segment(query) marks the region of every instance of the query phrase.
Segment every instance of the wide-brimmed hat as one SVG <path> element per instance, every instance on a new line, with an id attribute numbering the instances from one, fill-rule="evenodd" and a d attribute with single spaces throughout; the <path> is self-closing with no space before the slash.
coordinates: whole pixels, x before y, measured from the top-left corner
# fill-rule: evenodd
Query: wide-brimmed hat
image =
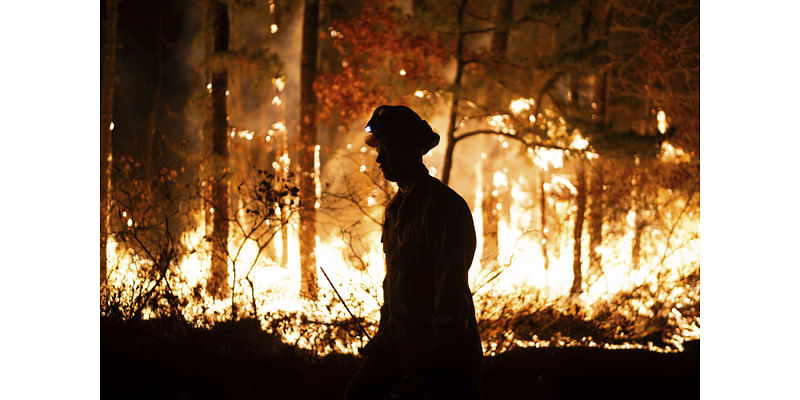
<path id="1" fill-rule="evenodd" d="M 411 109 L 405 106 L 383 105 L 375 109 L 365 129 L 368 134 L 364 141 L 367 145 L 374 148 L 378 146 L 378 140 L 385 140 L 389 143 L 401 143 L 409 145 L 419 150 L 421 155 L 427 152 L 438 144 L 440 139 L 439 135 L 432 131 L 430 125 Z"/>

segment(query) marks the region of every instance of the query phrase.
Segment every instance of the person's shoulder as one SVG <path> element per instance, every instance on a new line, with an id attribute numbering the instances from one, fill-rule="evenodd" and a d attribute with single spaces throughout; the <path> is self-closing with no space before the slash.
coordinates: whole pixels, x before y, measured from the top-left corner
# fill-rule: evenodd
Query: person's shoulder
<path id="1" fill-rule="evenodd" d="M 426 183 L 428 186 L 434 202 L 437 206 L 442 207 L 441 211 L 454 211 L 458 209 L 469 211 L 469 207 L 463 197 L 450 187 L 435 177 L 428 175 Z"/>

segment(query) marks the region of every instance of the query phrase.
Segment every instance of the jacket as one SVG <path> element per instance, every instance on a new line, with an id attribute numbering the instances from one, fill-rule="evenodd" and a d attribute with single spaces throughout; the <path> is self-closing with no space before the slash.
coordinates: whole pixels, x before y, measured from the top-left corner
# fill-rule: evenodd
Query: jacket
<path id="1" fill-rule="evenodd" d="M 425 173 L 407 192 L 398 192 L 387 207 L 384 220 L 382 239 L 386 262 L 386 273 L 383 283 L 384 302 L 378 331 L 368 347 L 372 353 L 386 355 L 395 362 L 400 371 L 409 374 L 440 374 L 464 377 L 477 384 L 480 377 L 482 351 L 471 293 L 468 283 L 468 272 L 474 256 L 476 241 L 474 226 L 469 207 L 461 196 L 437 179 Z"/>

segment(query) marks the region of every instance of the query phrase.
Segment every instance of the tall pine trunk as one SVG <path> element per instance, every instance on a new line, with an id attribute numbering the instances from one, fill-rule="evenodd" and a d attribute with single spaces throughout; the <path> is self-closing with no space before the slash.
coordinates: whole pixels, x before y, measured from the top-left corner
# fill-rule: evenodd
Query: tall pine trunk
<path id="1" fill-rule="evenodd" d="M 605 179 L 604 174 L 605 162 L 602 158 L 597 160 L 590 186 L 590 192 L 591 201 L 589 231 L 590 236 L 589 261 L 589 267 L 593 274 L 602 273 L 602 254 L 597 250 L 602 246 L 603 240 L 604 207 L 605 199 Z M 595 112 L 602 122 L 603 129 L 609 130 L 611 126 L 610 109 L 611 77 L 610 69 L 605 69 L 599 79 L 595 81 L 594 96 L 596 107 Z M 609 36 L 612 16 L 611 5 L 608 5 L 605 18 L 605 35 Z"/>
<path id="2" fill-rule="evenodd" d="M 482 268 L 493 268 L 497 266 L 499 253 L 499 243 L 498 239 L 499 223 L 498 196 L 495 190 L 500 190 L 493 184 L 493 171 L 499 152 L 499 143 L 491 136 L 487 138 L 489 150 L 486 160 L 482 163 L 483 187 L 482 202 L 481 207 L 483 239 L 481 262 Z M 513 5 L 513 0 L 503 0 L 497 5 L 496 22 L 500 27 L 492 32 L 491 51 L 498 60 L 505 60 L 509 34 L 508 25 L 511 21 Z M 498 84 L 494 91 L 490 85 L 483 96 L 488 109 L 498 109 L 506 99 L 500 93 L 501 89 Z M 505 204 L 506 210 L 511 204 Z"/>
<path id="3" fill-rule="evenodd" d="M 582 293 L 582 264 L 581 260 L 582 252 L 582 237 L 585 215 L 587 199 L 587 193 L 586 174 L 583 155 L 579 155 L 577 175 L 578 180 L 577 189 L 577 211 L 573 233 L 573 281 L 570 293 L 572 296 Z M 589 30 L 592 18 L 592 0 L 583 0 L 582 19 L 580 34 L 579 52 L 582 52 L 588 42 Z M 579 94 L 580 92 L 580 85 L 584 80 L 582 76 L 573 78 L 573 100 L 579 108 L 582 104 L 582 99 Z"/>
<path id="4" fill-rule="evenodd" d="M 304 10 L 301 68 L 300 116 L 301 120 L 299 155 L 299 162 L 301 173 L 299 198 L 300 206 L 300 223 L 299 242 L 301 267 L 301 296 L 310 299 L 316 299 L 318 290 L 317 281 L 315 249 L 316 241 L 316 212 L 315 205 L 316 199 L 314 170 L 314 152 L 316 144 L 317 127 L 316 122 L 316 99 L 313 87 L 316 76 L 317 52 L 318 46 L 319 0 L 306 0 Z"/>
<path id="5" fill-rule="evenodd" d="M 211 167 L 212 175 L 209 181 L 211 188 L 211 200 L 213 209 L 212 254 L 211 275 L 207 284 L 207 292 L 214 297 L 224 297 L 228 290 L 227 244 L 228 238 L 229 207 L 227 165 L 229 160 L 227 109 L 228 72 L 224 60 L 224 53 L 228 52 L 229 40 L 229 20 L 227 3 L 220 1 L 214 1 L 211 6 L 211 14 L 213 49 L 211 67 L 211 97 L 208 119 L 208 125 L 211 131 L 212 147 Z"/>
<path id="6" fill-rule="evenodd" d="M 145 152 L 143 162 L 145 171 L 144 176 L 151 180 L 151 184 L 148 190 L 154 191 L 156 187 L 157 177 L 153 175 L 154 167 L 155 138 L 157 135 L 157 130 L 159 111 L 162 108 L 160 103 L 164 77 L 163 20 L 162 10 L 163 4 L 156 5 L 158 17 L 156 39 L 156 75 L 155 84 L 148 123 L 148 130 L 146 136 Z"/>
<path id="7" fill-rule="evenodd" d="M 110 188 L 110 172 L 112 160 L 112 153 L 111 124 L 113 116 L 113 102 L 116 54 L 118 7 L 119 0 L 105 0 L 102 4 L 101 22 L 103 35 L 102 40 L 100 122 L 100 279 L 101 289 L 105 286 L 107 274 L 107 260 L 108 218 L 110 206 L 109 192 Z"/>

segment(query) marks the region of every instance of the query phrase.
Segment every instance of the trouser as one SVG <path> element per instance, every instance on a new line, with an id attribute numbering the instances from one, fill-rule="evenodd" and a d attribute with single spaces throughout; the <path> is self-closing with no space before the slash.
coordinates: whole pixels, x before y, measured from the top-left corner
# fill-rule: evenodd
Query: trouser
<path id="1" fill-rule="evenodd" d="M 422 376 L 403 374 L 391 360 L 381 359 L 372 355 L 367 355 L 355 375 L 348 384 L 342 399 L 346 400 L 480 400 L 480 395 L 476 384 L 466 377 L 446 373 L 428 374 Z"/>

